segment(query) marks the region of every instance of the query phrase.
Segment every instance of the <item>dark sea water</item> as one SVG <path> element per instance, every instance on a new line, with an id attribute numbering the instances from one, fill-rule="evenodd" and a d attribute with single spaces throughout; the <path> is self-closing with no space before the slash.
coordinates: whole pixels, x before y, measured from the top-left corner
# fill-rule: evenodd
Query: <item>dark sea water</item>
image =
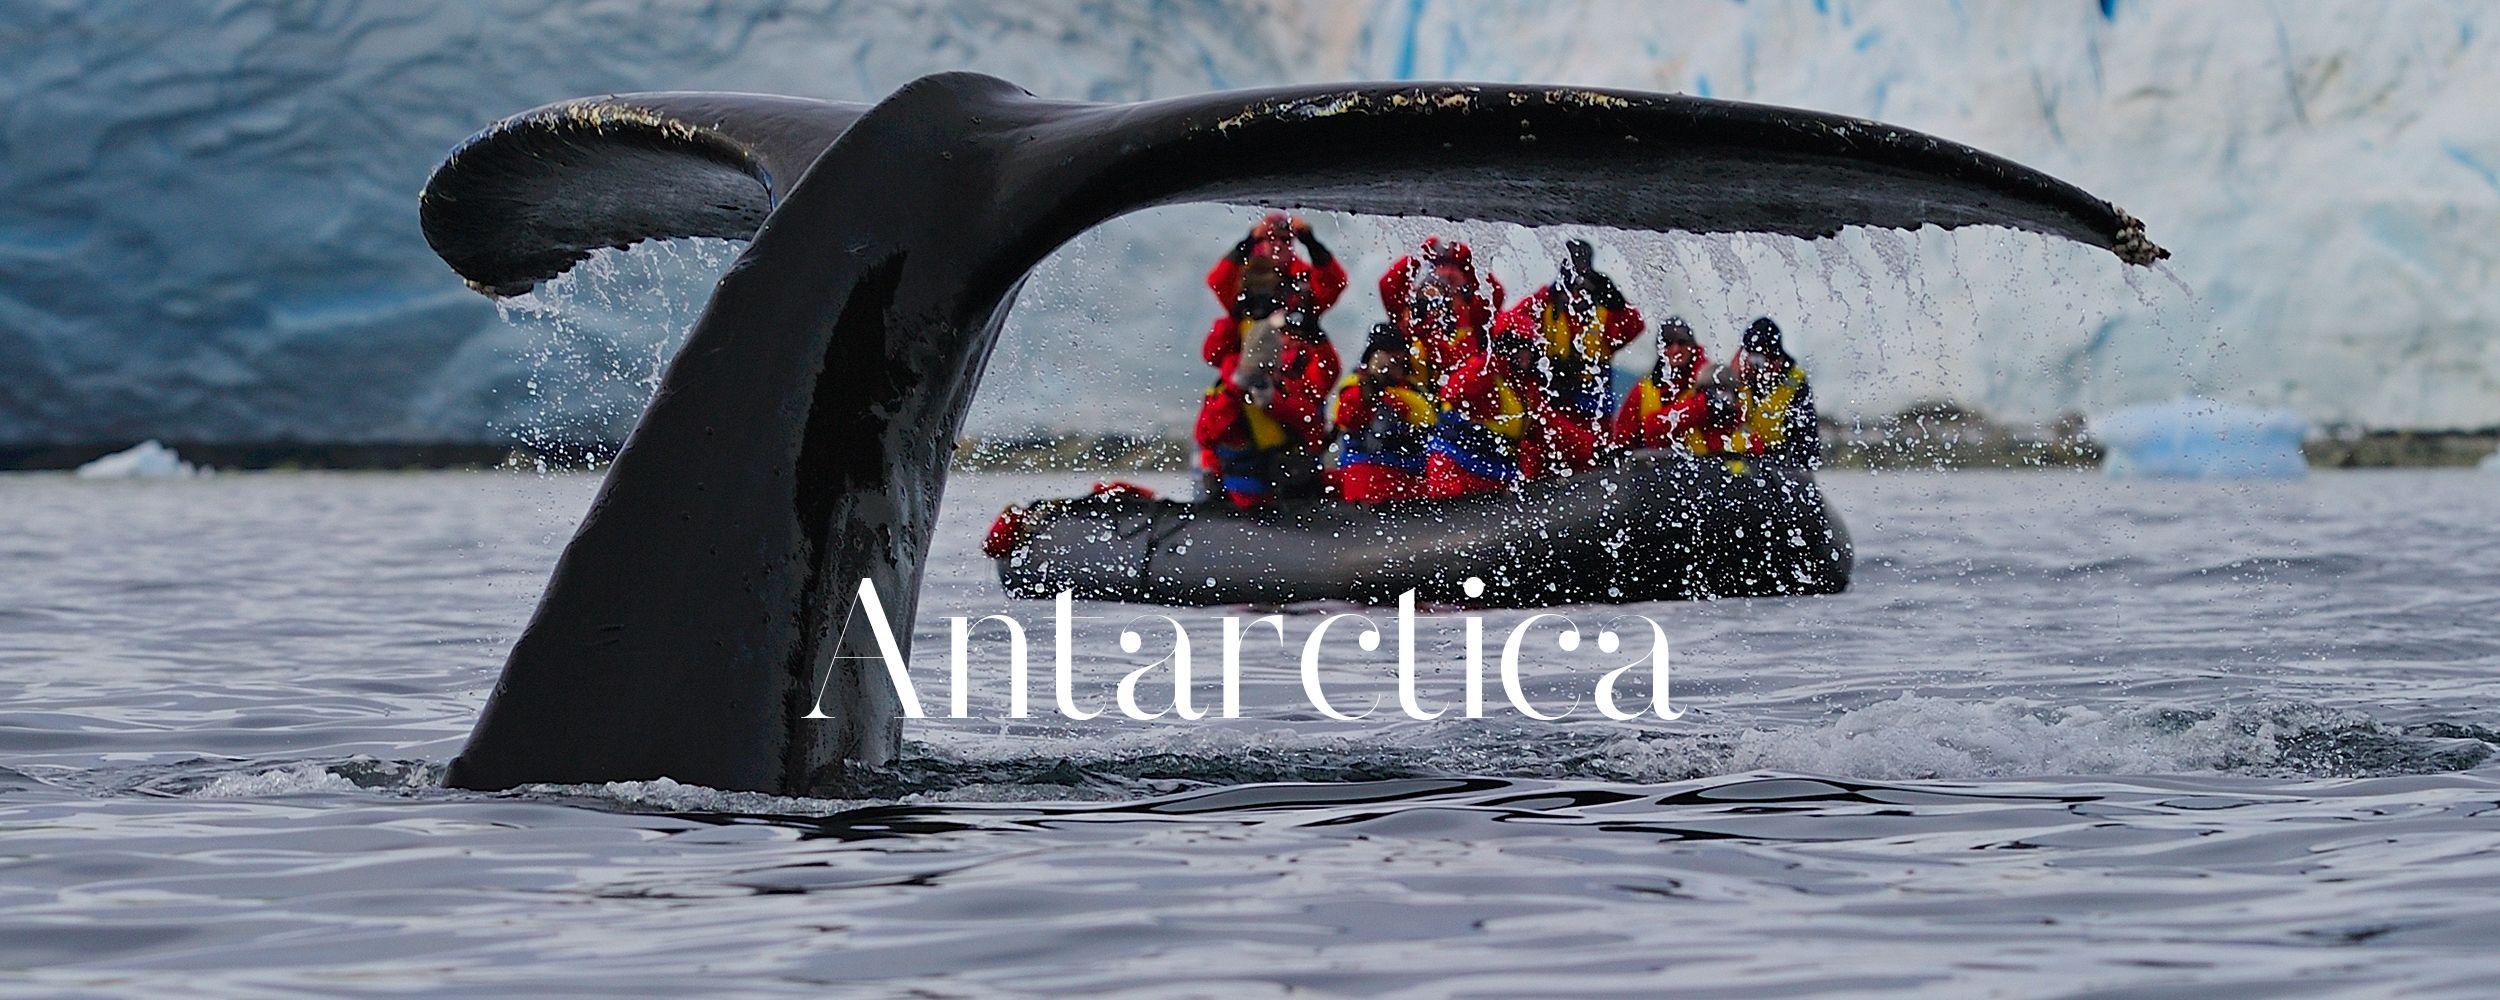
<path id="1" fill-rule="evenodd" d="M 438 785 L 595 481 L 581 476 L 289 474 L 136 482 L 0 476 L 0 995 L 676 994 L 1494 995 L 2488 996 L 2500 957 L 2500 477 L 2463 471 L 2320 474 L 2302 482 L 2142 484 L 2076 473 L 1834 474 L 1825 479 L 1860 548 L 1856 588 L 1838 597 L 1634 606 L 1671 636 L 1678 720 L 1610 723 L 1583 705 L 1570 721 L 1323 719 L 1304 697 L 1293 654 L 1253 643 L 1237 720 L 1002 720 L 996 686 L 972 699 L 978 719 L 915 722 L 904 762 L 868 799 L 784 799 L 655 781 L 475 794 Z M 942 707 L 946 615 L 1009 612 L 1046 637 L 1047 603 L 1006 601 L 973 544 L 1002 503 L 1081 489 L 1082 476 L 959 475 L 924 600 L 913 676 Z M 1116 634 L 1143 610 L 1085 604 L 1076 636 L 1080 702 L 1107 708 L 1110 685 L 1166 648 L 1122 653 Z M 1550 712 L 1623 659 L 1543 644 L 1528 661 L 1525 689 Z M 1339 643 L 1329 652 L 1328 692 L 1341 706 L 1394 698 L 1386 661 Z M 1418 630 L 1428 698 L 1452 701 L 1460 611 L 1437 608 Z M 1173 612 L 1208 649 L 1229 609 Z M 1287 612 L 1295 641 L 1343 607 Z M 1485 613 L 1497 638 L 1526 612 Z"/>

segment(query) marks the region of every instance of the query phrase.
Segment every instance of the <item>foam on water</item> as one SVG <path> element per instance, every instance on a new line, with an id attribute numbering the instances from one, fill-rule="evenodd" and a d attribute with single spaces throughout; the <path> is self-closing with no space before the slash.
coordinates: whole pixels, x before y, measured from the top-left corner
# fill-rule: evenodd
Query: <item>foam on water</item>
<path id="1" fill-rule="evenodd" d="M 1655 784 L 1764 773 L 1806 774 L 1867 781 L 1979 781 L 2053 775 L 2238 775 L 2275 778 L 2361 777 L 2450 773 L 2482 767 L 2500 747 L 2500 729 L 2448 722 L 2403 726 L 2381 723 L 2359 710 L 2285 701 L 2222 709 L 2156 705 L 2114 711 L 2010 697 L 1974 703 L 1906 694 L 1808 725 L 1695 732 L 1633 731 L 1598 724 L 1559 727 L 1422 725 L 1364 735 L 1314 736 L 1286 730 L 1228 729 L 1127 732 L 1073 742 L 1045 737 L 975 738 L 958 731 L 910 741 L 902 759 L 846 798 L 791 797 L 713 789 L 663 778 L 584 785 L 531 785 L 516 794 L 634 811 L 823 817 L 885 802 L 978 804 L 1047 801 L 1124 801 L 1244 783 L 1384 781 L 1464 775 L 1503 779 L 1587 780 Z M 252 799 L 384 789 L 458 795 L 439 786 L 440 768 L 423 761 L 380 762 L 361 758 L 234 771 L 200 780 L 159 778 L 149 788 L 205 799 Z"/>
<path id="2" fill-rule="evenodd" d="M 352 792 L 360 787 L 344 774 L 328 765 L 312 763 L 300 763 L 279 768 L 248 773 L 218 776 L 190 794 L 203 798 L 218 799 L 261 799 L 312 793 Z"/>
<path id="3" fill-rule="evenodd" d="M 2357 711 L 2287 703 L 2220 710 L 2155 706 L 2115 711 L 2013 698 L 1973 703 L 1904 695 L 1897 699 L 1850 711 L 1816 728 L 1748 729 L 1728 739 L 1679 740 L 1625 739 L 1607 748 L 1609 760 L 1636 780 L 1669 780 L 1761 770 L 1885 780 L 1967 780 L 2065 774 L 2126 775 L 2212 773 L 2271 775 L 2366 775 L 2456 771 L 2488 761 L 2500 733 L 2465 729 L 2412 732 L 2386 726 Z"/>

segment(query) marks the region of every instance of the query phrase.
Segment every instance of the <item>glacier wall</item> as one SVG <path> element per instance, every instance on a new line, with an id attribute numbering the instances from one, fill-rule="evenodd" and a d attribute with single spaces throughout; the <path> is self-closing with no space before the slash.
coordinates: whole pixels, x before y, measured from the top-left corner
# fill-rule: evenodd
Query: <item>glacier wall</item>
<path id="1" fill-rule="evenodd" d="M 1486 4 L 1439 0 L 978 3 L 499 1 L 451 4 L 0 0 L 0 311 L 0 444 L 126 439 L 487 440 L 538 434 L 615 435 L 728 250 L 637 250 L 502 315 L 453 281 L 417 235 L 412 196 L 445 149 L 495 117 L 565 96 L 642 89 L 731 89 L 869 100 L 926 71 L 976 68 L 1048 95 L 1117 101 L 1278 82 L 1394 78 L 1556 82 L 1680 91 L 1873 116 L 1968 142 L 2058 174 L 2131 209 L 2176 253 L 2173 276 L 2127 272 L 2102 255 L 1995 231 L 1848 234 L 1831 242 L 1596 233 L 1637 303 L 1686 315 L 1722 352 L 1753 313 L 1780 317 L 1838 415 L 1870 415 L 1939 396 L 2024 420 L 2189 394 L 2291 409 L 2319 423 L 2420 427 L 2500 425 L 2500 246 L 2500 122 L 2478 107 L 2500 84 L 2499 10 L 2469 4 L 2134 0 L 1979 0 Z M 1247 212 L 1190 205 L 1144 213 L 1091 232 L 1046 264 L 1019 306 L 972 419 L 975 432 L 1181 428 L 1203 382 L 1193 350 L 1213 303 L 1196 280 Z M 1438 227 L 1424 221 L 1326 218 L 1319 223 L 1357 272 L 1356 289 L 1328 326 L 1350 344 L 1379 311 L 1368 281 L 1402 244 Z M 1514 289 L 1545 279 L 1563 233 L 1467 228 Z"/>

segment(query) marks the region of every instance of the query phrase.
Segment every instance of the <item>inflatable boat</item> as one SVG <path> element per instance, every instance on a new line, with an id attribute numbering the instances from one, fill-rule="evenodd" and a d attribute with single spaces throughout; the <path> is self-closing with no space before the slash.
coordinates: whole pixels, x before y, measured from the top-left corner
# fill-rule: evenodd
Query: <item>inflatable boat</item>
<path id="1" fill-rule="evenodd" d="M 1523 606 L 1837 593 L 1849 584 L 1854 556 L 1845 528 L 1809 472 L 1665 451 L 1631 453 L 1616 464 L 1491 495 L 1370 505 L 1323 500 L 1291 501 L 1250 510 L 1160 498 L 1134 488 L 1111 488 L 1087 497 L 1038 501 L 1003 515 L 990 540 L 1002 583 L 1014 596 L 1040 598 L 1066 590 L 1083 599 L 1180 605 L 1267 604 L 1319 600 L 1389 603 L 1411 588 L 1425 601 L 1481 606 Z M 1480 595 L 1463 590 L 1470 577 L 1483 581 Z"/>

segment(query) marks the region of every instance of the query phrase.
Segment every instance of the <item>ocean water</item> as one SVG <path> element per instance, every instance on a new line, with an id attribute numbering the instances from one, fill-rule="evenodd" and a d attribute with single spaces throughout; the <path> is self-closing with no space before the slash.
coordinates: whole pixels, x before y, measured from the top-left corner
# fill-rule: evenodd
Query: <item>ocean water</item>
<path id="1" fill-rule="evenodd" d="M 1827 475 L 1860 550 L 1856 587 L 1840 597 L 1564 609 L 1586 623 L 1645 613 L 1672 638 L 1676 721 L 1604 722 L 1583 703 L 1569 720 L 1327 720 L 1310 708 L 1290 652 L 1252 643 L 1236 720 L 1005 720 L 991 671 L 968 719 L 916 722 L 901 766 L 857 800 L 785 799 L 654 781 L 478 795 L 438 784 L 595 481 L 588 476 L 267 474 L 146 482 L 0 475 L 0 995 L 683 994 L 1494 995 L 2487 995 L 2500 910 L 2500 491 L 2475 472 L 2329 472 L 2294 482 L 2156 483 L 2060 472 Z M 922 610 L 914 674 L 925 700 L 942 707 L 946 615 L 1013 614 L 1045 637 L 1048 603 L 1007 601 L 973 546 L 1000 504 L 1083 488 L 1082 476 L 963 474 L 954 483 Z M 1164 652 L 1159 631 L 1125 654 L 1116 635 L 1149 609 L 1083 605 L 1076 637 L 1080 703 L 1104 709 L 1111 683 Z M 1523 687 L 1546 712 L 1560 709 L 1623 658 L 1531 642 Z M 1427 699 L 1453 701 L 1461 610 L 1433 608 L 1417 631 Z M 1342 707 L 1393 694 L 1385 659 L 1333 643 L 1327 693 Z M 1172 612 L 1204 649 L 1233 608 Z M 1286 608 L 1287 633 L 1303 637 L 1331 608 Z M 1525 613 L 1484 614 L 1496 638 Z"/>

